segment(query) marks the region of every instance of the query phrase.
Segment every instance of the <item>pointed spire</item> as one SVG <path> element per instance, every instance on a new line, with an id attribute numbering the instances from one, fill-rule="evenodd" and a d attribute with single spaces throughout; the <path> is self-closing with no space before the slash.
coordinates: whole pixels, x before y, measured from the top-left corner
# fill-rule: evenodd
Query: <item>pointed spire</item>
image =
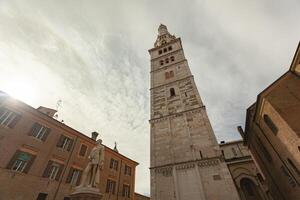
<path id="1" fill-rule="evenodd" d="M 166 25 L 162 24 L 161 23 L 158 29 L 158 35 L 160 36 L 168 33 L 168 30 Z"/>
<path id="2" fill-rule="evenodd" d="M 160 24 L 158 30 L 158 35 L 156 40 L 154 44 L 154 47 L 157 47 L 165 44 L 170 42 L 171 41 L 176 39 L 176 37 L 175 36 L 170 34 L 168 31 L 167 26 L 163 24 Z"/>

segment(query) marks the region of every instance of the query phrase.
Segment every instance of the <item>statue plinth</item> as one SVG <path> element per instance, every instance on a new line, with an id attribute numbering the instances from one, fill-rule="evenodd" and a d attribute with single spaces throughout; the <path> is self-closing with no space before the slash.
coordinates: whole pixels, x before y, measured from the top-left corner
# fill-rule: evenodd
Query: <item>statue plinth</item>
<path id="1" fill-rule="evenodd" d="M 100 193 L 99 188 L 92 187 L 88 187 L 80 186 L 78 187 L 76 187 L 74 192 L 70 195 L 70 199 L 73 200 L 101 200 L 103 196 L 104 195 Z"/>

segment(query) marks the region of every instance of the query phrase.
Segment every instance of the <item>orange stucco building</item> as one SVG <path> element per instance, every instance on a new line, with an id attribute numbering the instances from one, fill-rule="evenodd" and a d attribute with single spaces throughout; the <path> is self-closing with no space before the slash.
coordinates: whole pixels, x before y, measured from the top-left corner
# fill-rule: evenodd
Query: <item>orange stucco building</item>
<path id="1" fill-rule="evenodd" d="M 55 110 L 43 107 L 36 109 L 24 103 L 14 99 L 0 91 L 0 196 L 0 200 L 30 200 L 34 199 L 41 200 L 46 199 L 69 200 L 69 195 L 80 182 L 82 172 L 88 162 L 88 156 L 96 141 L 97 134 L 94 131 L 92 139 L 85 135 L 60 122 L 54 118 Z M 105 165 L 100 176 L 100 192 L 104 194 L 103 199 L 121 200 L 134 199 L 135 177 L 135 170 L 138 163 L 121 154 L 116 150 L 105 147 Z"/>

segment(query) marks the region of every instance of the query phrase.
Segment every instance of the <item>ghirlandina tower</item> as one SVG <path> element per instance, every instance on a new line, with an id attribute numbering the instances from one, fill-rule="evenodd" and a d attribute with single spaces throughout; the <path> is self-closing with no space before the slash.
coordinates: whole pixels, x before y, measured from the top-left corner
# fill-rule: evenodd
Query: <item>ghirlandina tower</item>
<path id="1" fill-rule="evenodd" d="M 239 197 L 228 169 L 222 158 L 222 154 L 207 115 L 206 109 L 200 97 L 182 47 L 181 39 L 174 36 L 169 33 L 166 26 L 161 24 L 158 30 L 158 35 L 153 48 L 149 50 L 151 58 L 151 117 L 150 121 L 151 131 L 151 155 L 150 162 L 151 184 L 151 200 L 238 200 Z"/>

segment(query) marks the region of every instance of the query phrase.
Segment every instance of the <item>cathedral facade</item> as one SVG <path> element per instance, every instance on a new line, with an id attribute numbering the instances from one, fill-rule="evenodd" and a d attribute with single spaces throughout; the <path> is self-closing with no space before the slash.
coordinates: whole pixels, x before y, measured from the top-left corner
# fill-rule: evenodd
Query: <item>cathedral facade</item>
<path id="1" fill-rule="evenodd" d="M 149 50 L 151 61 L 151 114 L 150 125 L 151 143 L 150 148 L 151 198 L 153 200 L 219 200 L 224 199 L 237 200 L 239 197 L 228 169 L 224 160 L 206 112 L 206 108 L 201 99 L 183 51 L 181 39 L 174 36 L 169 33 L 165 25 L 160 25 L 158 31 L 158 36 L 153 48 Z"/>

